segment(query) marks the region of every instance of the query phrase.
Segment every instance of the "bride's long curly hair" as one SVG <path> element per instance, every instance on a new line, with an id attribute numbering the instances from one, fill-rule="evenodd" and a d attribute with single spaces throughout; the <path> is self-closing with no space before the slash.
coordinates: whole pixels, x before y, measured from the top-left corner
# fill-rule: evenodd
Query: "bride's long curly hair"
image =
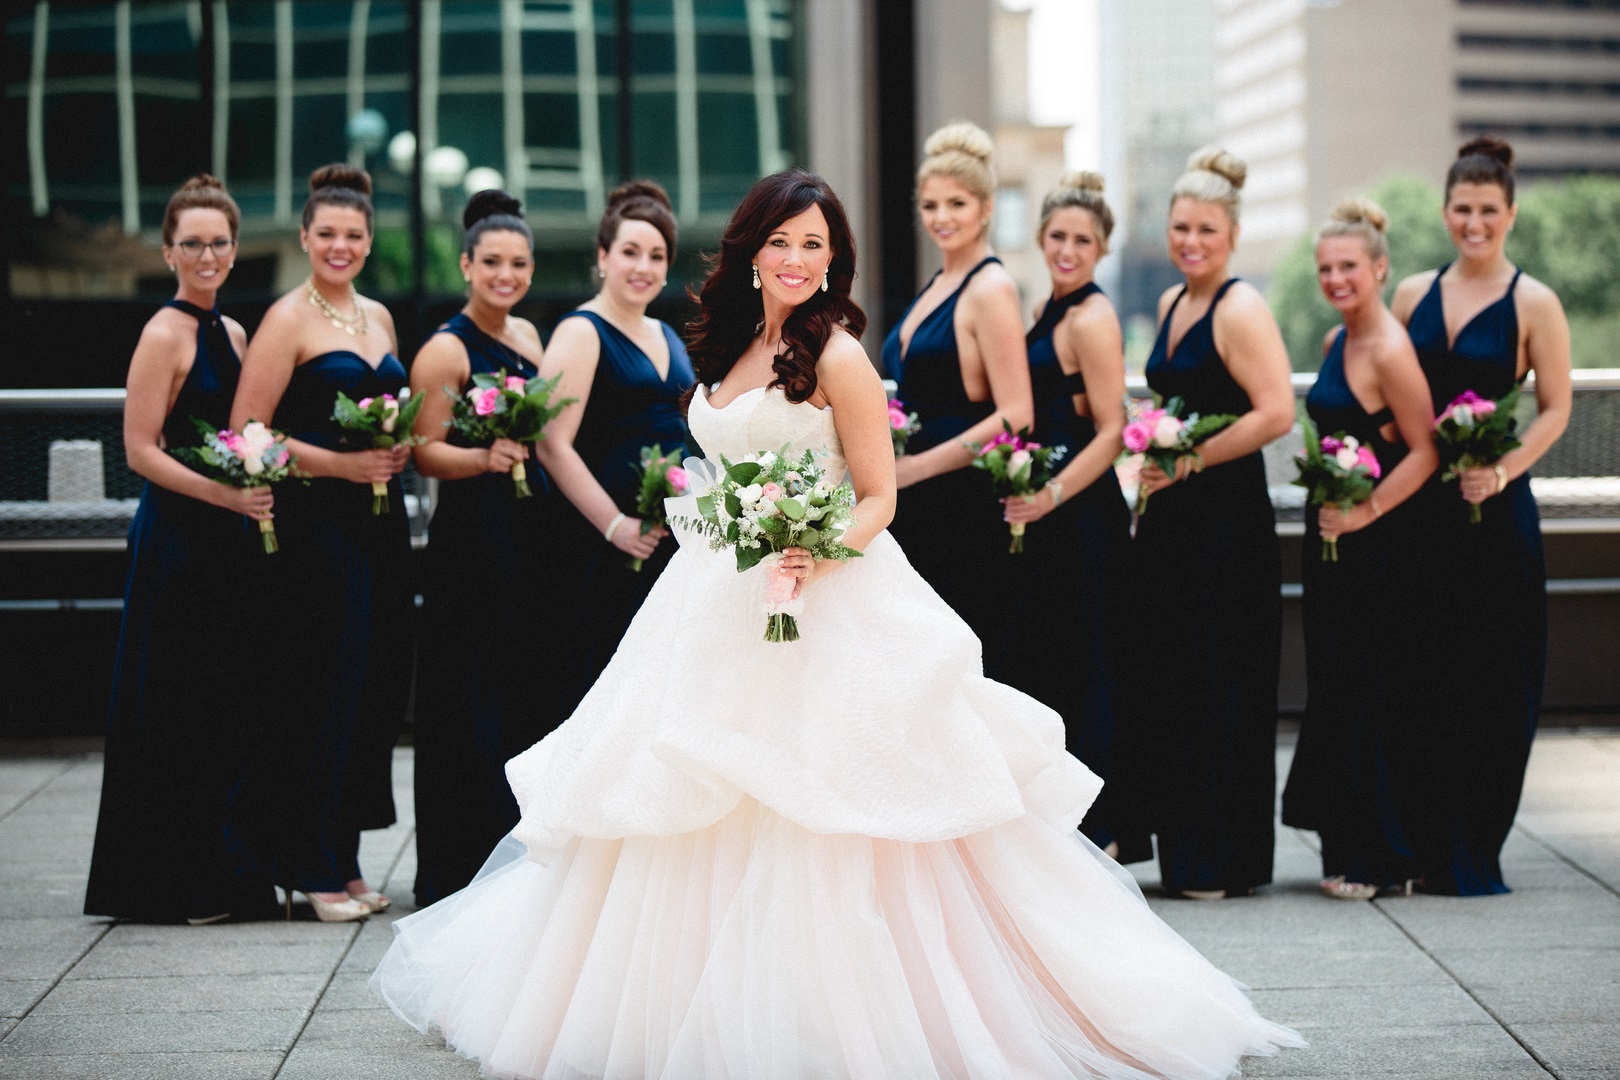
<path id="1" fill-rule="evenodd" d="M 755 184 L 735 211 L 721 239 L 719 252 L 704 256 L 710 272 L 701 287 L 691 294 L 699 306 L 699 315 L 687 325 L 688 350 L 698 385 L 712 385 L 722 379 L 755 337 L 763 320 L 762 293 L 752 286 L 753 261 L 771 233 L 788 220 L 817 205 L 827 220 L 832 257 L 827 274 L 827 291 L 817 290 L 789 314 L 782 331 L 781 350 L 773 360 L 773 386 L 780 386 L 791 401 L 804 402 L 817 387 L 816 363 L 831 334 L 840 326 L 858 338 L 866 328 L 866 315 L 849 296 L 857 265 L 854 239 L 841 201 L 821 177 L 800 167 L 769 175 Z M 683 397 L 683 408 L 689 403 L 695 387 Z"/>

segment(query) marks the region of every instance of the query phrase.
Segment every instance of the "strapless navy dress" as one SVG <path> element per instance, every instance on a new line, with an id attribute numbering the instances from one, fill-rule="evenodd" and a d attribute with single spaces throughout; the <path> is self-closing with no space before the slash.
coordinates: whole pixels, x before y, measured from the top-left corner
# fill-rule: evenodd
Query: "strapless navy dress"
<path id="1" fill-rule="evenodd" d="M 532 448 L 525 468 L 532 496 L 518 499 L 510 475 L 487 473 L 459 480 L 440 480 L 425 559 L 423 621 L 414 714 L 417 877 L 414 892 L 418 905 L 433 903 L 468 884 L 490 851 L 518 822 L 519 812 L 504 775 L 505 762 L 543 737 L 551 729 L 534 703 L 535 689 L 557 679 L 558 650 L 511 646 L 512 639 L 534 642 L 538 627 L 560 619 L 552 594 L 558 584 L 549 561 L 550 537 L 561 509 Z M 471 374 L 491 373 L 528 379 L 538 374 L 536 364 L 483 331 L 465 313 L 457 313 L 437 332 L 454 335 L 466 348 Z M 489 598 L 499 597 L 487 619 L 478 617 L 477 581 L 487 582 Z M 446 439 L 453 446 L 470 446 L 453 428 Z"/>
<path id="2" fill-rule="evenodd" d="M 286 653 L 284 663 L 266 674 L 277 691 L 277 715 L 261 750 L 262 782 L 258 791 L 268 853 L 279 885 L 308 892 L 338 892 L 359 875 L 359 831 L 389 826 L 395 819 L 391 780 L 392 751 L 409 701 L 414 643 L 414 602 L 409 525 L 402 485 L 396 476 L 389 484 L 391 513 L 373 514 L 370 486 L 325 476 L 279 487 L 275 517 L 280 544 L 272 596 Z M 355 400 L 399 391 L 408 383 L 405 368 L 387 354 L 375 368 L 354 352 L 333 350 L 296 366 L 274 417 L 274 424 L 294 438 L 329 449 L 347 452 L 342 430 L 331 417 L 337 391 Z"/>
<path id="3" fill-rule="evenodd" d="M 1028 528 L 1024 553 L 1006 560 L 1011 614 L 997 639 L 985 643 L 988 664 L 997 678 L 1037 698 L 1063 716 L 1068 750 L 1106 781 L 1110 775 L 1121 608 L 1130 554 L 1130 512 L 1112 467 L 1085 488 L 1066 492 L 1061 506 Z M 1054 330 L 1068 312 L 1101 289 L 1092 282 L 1064 297 L 1049 301 L 1026 338 L 1035 409 L 1034 437 L 1043 444 L 1068 448 L 1059 469 L 1081 451 L 1097 434 L 1091 419 L 1077 415 L 1073 397 L 1088 393 L 1082 373 L 1064 373 L 1053 343 Z M 1115 785 L 1107 785 L 1082 822 L 1082 831 L 1101 847 L 1115 839 L 1109 821 Z"/>
<path id="4" fill-rule="evenodd" d="M 970 467 L 929 478 L 899 491 L 890 531 L 920 574 L 979 636 L 988 661 L 994 643 L 1004 630 L 1007 611 L 1001 581 L 1008 560 L 1009 532 L 986 474 Z M 956 439 L 995 411 L 994 401 L 970 401 L 963 383 L 954 320 L 958 300 L 971 280 L 984 266 L 1001 261 L 992 255 L 971 269 L 956 290 L 919 322 L 903 351 L 900 338 L 901 327 L 922 294 L 915 298 L 884 341 L 881 354 L 884 368 L 898 382 L 897 398 L 917 414 L 921 427 L 908 441 L 907 453 L 919 453 Z"/>
<path id="5" fill-rule="evenodd" d="M 1281 639 L 1280 556 L 1262 456 L 1257 452 L 1208 468 L 1151 496 L 1133 539 L 1137 581 L 1130 624 L 1140 633 L 1127 677 L 1136 699 L 1128 735 L 1120 740 L 1119 753 L 1137 759 L 1120 769 L 1122 796 L 1133 801 L 1133 825 L 1156 833 L 1162 884 L 1169 890 L 1220 890 L 1239 895 L 1271 880 L 1274 829 L 1277 692 Z M 1242 415 L 1252 407 L 1215 348 L 1213 323 L 1216 307 L 1236 279 L 1221 286 L 1205 315 L 1190 327 L 1173 352 L 1168 349 L 1169 328 L 1182 291 L 1165 317 L 1146 367 L 1149 386 L 1166 400 L 1180 396 L 1190 413 Z"/>
<path id="6" fill-rule="evenodd" d="M 1414 875 L 1412 837 L 1408 827 L 1413 793 L 1424 780 L 1415 773 L 1411 733 L 1422 718 L 1413 714 L 1410 690 L 1402 676 L 1408 655 L 1421 644 L 1411 630 L 1418 614 L 1410 554 L 1421 541 L 1410 501 L 1391 509 L 1364 528 L 1338 538 L 1339 561 L 1322 561 L 1317 507 L 1308 507 L 1302 552 L 1303 608 L 1308 693 L 1306 711 L 1283 798 L 1283 823 L 1320 833 L 1324 876 L 1342 875 L 1349 882 L 1383 885 L 1402 883 Z M 1405 443 L 1383 437 L 1394 416 L 1388 407 L 1370 415 L 1351 391 L 1344 369 L 1345 334 L 1342 329 L 1331 345 L 1305 403 L 1321 435 L 1348 434 L 1373 450 L 1385 476 L 1407 455 Z"/>
<path id="7" fill-rule="evenodd" d="M 1539 515 L 1526 472 L 1481 505 L 1481 523 L 1470 525 L 1457 482 L 1442 483 L 1436 475 L 1413 499 L 1422 541 L 1416 553 L 1423 566 L 1419 586 L 1425 640 L 1407 677 L 1422 710 L 1420 757 L 1426 779 L 1412 827 L 1424 890 L 1465 896 L 1508 892 L 1498 857 L 1514 820 L 1542 701 L 1547 647 L 1546 570 Z M 1518 271 L 1503 296 L 1479 312 L 1448 342 L 1442 302 L 1443 269 L 1411 315 L 1408 331 L 1427 377 L 1437 415 L 1466 389 L 1499 400 L 1516 385 L 1519 328 L 1514 297 Z"/>
<path id="8" fill-rule="evenodd" d="M 246 736 L 267 720 L 257 701 L 243 692 L 243 671 L 220 650 L 222 630 L 247 641 L 258 637 L 254 616 L 264 555 L 255 526 L 248 518 L 148 482 L 128 534 L 131 555 L 108 721 L 101 799 L 84 913 L 160 923 L 220 915 L 255 916 L 273 910 L 275 893 L 241 832 L 241 799 L 248 752 Z M 241 367 L 219 314 L 176 299 L 168 304 L 198 319 L 195 358 L 162 428 L 167 449 L 202 445 L 193 417 L 225 429 Z"/>

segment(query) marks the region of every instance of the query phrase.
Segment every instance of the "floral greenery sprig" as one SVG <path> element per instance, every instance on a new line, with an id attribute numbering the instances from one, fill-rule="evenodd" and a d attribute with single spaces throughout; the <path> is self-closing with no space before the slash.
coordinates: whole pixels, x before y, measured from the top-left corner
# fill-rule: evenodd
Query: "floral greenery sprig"
<path id="1" fill-rule="evenodd" d="M 1522 444 L 1515 434 L 1515 412 L 1521 391 L 1516 387 L 1498 401 L 1483 398 L 1471 390 L 1465 391 L 1451 402 L 1434 423 L 1434 438 L 1442 467 L 1441 480 L 1448 482 L 1459 478 L 1462 471 L 1471 468 L 1492 467 L 1505 454 Z M 1468 517 L 1471 525 L 1481 522 L 1481 505 L 1468 503 Z"/>
<path id="2" fill-rule="evenodd" d="M 228 429 L 216 429 L 206 422 L 193 417 L 192 422 L 204 439 L 204 446 L 175 448 L 169 453 L 196 471 L 220 483 L 239 488 L 269 486 L 290 476 L 296 464 L 285 443 L 285 435 L 256 420 L 247 421 L 240 433 Z M 264 551 L 269 554 L 278 551 L 279 547 L 272 520 L 266 519 L 258 521 Z"/>
<path id="3" fill-rule="evenodd" d="M 1370 498 L 1381 473 L 1381 467 L 1374 452 L 1354 437 L 1342 432 L 1323 438 L 1308 415 L 1301 419 L 1304 440 L 1303 453 L 1294 458 L 1300 474 L 1292 483 L 1306 489 L 1308 503 L 1319 506 L 1331 504 L 1346 512 Z M 1339 562 L 1336 538 L 1323 537 L 1321 561 Z"/>
<path id="4" fill-rule="evenodd" d="M 903 455 L 909 438 L 920 430 L 921 424 L 917 413 L 908 411 L 904 403 L 898 399 L 891 399 L 888 403 L 888 418 L 894 454 L 897 458 Z"/>
<path id="5" fill-rule="evenodd" d="M 411 431 L 423 400 L 421 394 L 412 397 L 408 388 L 403 388 L 397 399 L 392 393 L 354 401 L 340 390 L 337 394 L 332 417 L 345 431 L 344 441 L 365 449 L 391 449 L 397 445 L 418 445 L 426 440 Z M 376 515 L 390 512 L 388 485 L 382 482 L 372 482 L 373 497 L 372 513 Z"/>
<path id="6" fill-rule="evenodd" d="M 552 403 L 551 396 L 560 380 L 560 375 L 545 380 L 537 376 L 529 379 L 496 373 L 483 372 L 472 375 L 473 387 L 463 395 L 444 387 L 451 400 L 451 419 L 447 424 L 475 445 L 487 445 L 500 438 L 527 444 L 543 438 L 546 425 L 577 398 L 568 398 Z M 527 482 L 525 463 L 520 460 L 511 466 L 516 498 L 529 497 L 533 493 Z"/>
<path id="7" fill-rule="evenodd" d="M 1181 397 L 1173 397 L 1166 403 L 1155 393 L 1153 407 L 1143 407 L 1135 402 L 1129 403 L 1132 413 L 1122 432 L 1125 454 L 1142 454 L 1145 462 L 1151 461 L 1170 477 L 1176 474 L 1178 458 L 1194 453 L 1196 446 L 1237 420 L 1234 414 L 1215 414 L 1203 416 L 1195 412 L 1184 415 L 1185 403 Z M 1145 484 L 1139 484 L 1135 510 L 1138 518 L 1145 513 L 1149 493 Z"/>
<path id="8" fill-rule="evenodd" d="M 667 455 L 658 444 L 641 448 L 639 466 L 631 466 L 638 474 L 637 512 L 641 519 L 640 533 L 644 535 L 667 523 L 664 500 L 684 494 L 689 486 L 688 475 L 678 462 L 682 447 L 678 447 Z M 643 567 L 643 559 L 633 558 L 628 565 L 632 571 L 640 572 Z"/>
<path id="9" fill-rule="evenodd" d="M 1052 467 L 1067 453 L 1064 446 L 1047 447 L 1030 439 L 1030 430 L 1027 426 L 1014 433 L 1007 421 L 1003 421 L 1004 430 L 987 444 L 969 443 L 976 455 L 971 465 L 990 473 L 993 491 L 999 496 L 1031 499 L 1050 481 Z M 1011 522 L 1009 526 L 1011 538 L 1009 553 L 1023 553 L 1024 547 L 1025 522 Z"/>
<path id="10" fill-rule="evenodd" d="M 796 580 L 774 571 L 783 551 L 791 547 L 805 548 L 817 559 L 849 560 L 863 553 L 844 544 L 841 538 L 854 523 L 854 491 L 848 481 L 833 485 L 809 450 L 796 459 L 789 457 L 785 445 L 780 451 L 751 454 L 736 462 L 720 457 L 723 473 L 707 493 L 695 499 L 701 521 L 689 523 L 707 536 L 712 550 L 733 548 L 739 573 L 764 562 L 770 574 L 764 606 L 768 618 L 765 641 L 778 642 L 799 640 L 796 618 L 800 599 L 793 596 Z"/>

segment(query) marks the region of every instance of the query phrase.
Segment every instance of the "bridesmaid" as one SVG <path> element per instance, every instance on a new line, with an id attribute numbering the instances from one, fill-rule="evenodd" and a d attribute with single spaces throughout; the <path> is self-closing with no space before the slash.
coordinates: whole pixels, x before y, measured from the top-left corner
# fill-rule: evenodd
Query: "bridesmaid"
<path id="1" fill-rule="evenodd" d="M 1146 367 L 1148 384 L 1162 398 L 1181 397 L 1189 413 L 1238 415 L 1237 421 L 1179 460 L 1171 476 L 1148 464 L 1141 472 L 1151 498 L 1137 526 L 1134 545 L 1141 585 L 1133 601 L 1141 636 L 1134 659 L 1140 712 L 1132 724 L 1144 789 L 1131 795 L 1147 799 L 1142 825 L 1157 834 L 1162 885 L 1169 893 L 1198 900 L 1243 895 L 1272 879 L 1276 699 L 1281 636 L 1280 556 L 1260 448 L 1291 429 L 1294 409 L 1288 359 L 1278 328 L 1258 290 L 1228 275 L 1228 262 L 1238 236 L 1239 194 L 1247 167 L 1223 149 L 1198 150 L 1172 190 L 1168 230 L 1169 254 L 1186 284 L 1168 289 L 1159 302 L 1160 328 Z"/>
<path id="2" fill-rule="evenodd" d="M 1093 172 L 1067 174 L 1043 200 L 1038 238 L 1053 288 L 1026 340 L 1035 409 L 1034 435 L 1042 444 L 1067 446 L 1067 464 L 1032 500 L 1005 499 L 1006 521 L 1045 524 L 1029 529 L 1024 554 L 1008 560 L 1014 612 L 993 648 L 1002 677 L 1063 715 L 1069 750 L 1101 777 L 1108 779 L 1115 708 L 1114 639 L 1122 620 L 1118 604 L 1130 548 L 1130 513 L 1111 465 L 1122 449 L 1125 385 L 1122 332 L 1115 310 L 1094 280 L 1098 260 L 1106 254 L 1114 217 L 1103 197 L 1104 178 Z M 1083 833 L 1107 850 L 1115 841 L 1109 820 L 1115 785 L 1107 785 L 1081 825 Z"/>
<path id="3" fill-rule="evenodd" d="M 1516 216 L 1511 146 L 1491 137 L 1478 137 L 1463 145 L 1446 178 L 1444 218 L 1459 259 L 1440 269 L 1403 280 L 1391 304 L 1394 316 L 1406 324 L 1438 413 L 1466 389 L 1499 400 L 1534 371 L 1537 417 L 1518 435 L 1523 444 L 1491 468 L 1468 469 L 1458 482 L 1431 481 L 1414 500 L 1422 532 L 1424 609 L 1431 617 L 1410 685 L 1428 690 L 1421 698 L 1422 744 L 1417 750 L 1426 780 L 1413 813 L 1418 875 L 1425 891 L 1458 895 L 1507 893 L 1498 856 L 1513 823 L 1542 699 L 1547 637 L 1545 567 L 1539 520 L 1528 471 L 1566 429 L 1572 404 L 1569 327 L 1554 292 L 1510 263 L 1503 248 Z M 1466 620 L 1493 635 L 1485 654 L 1474 654 L 1459 637 L 1455 615 L 1458 596 L 1467 596 Z M 1481 505 L 1482 523 L 1468 524 L 1464 501 Z"/>
<path id="4" fill-rule="evenodd" d="M 1404 328 L 1385 307 L 1380 288 L 1388 273 L 1387 215 L 1367 199 L 1349 199 L 1337 205 L 1315 238 L 1319 285 L 1344 322 L 1324 339 L 1325 357 L 1305 405 L 1321 436 L 1346 433 L 1376 453 L 1382 475 L 1369 499 L 1344 513 L 1334 506 L 1308 509 L 1302 560 L 1308 696 L 1306 712 L 1283 799 L 1283 823 L 1321 834 L 1324 895 L 1340 899 L 1365 899 L 1413 877 L 1411 839 L 1404 816 L 1414 777 L 1408 735 L 1419 718 L 1410 711 L 1410 687 L 1400 675 L 1404 658 L 1421 645 L 1409 632 L 1420 612 L 1409 570 L 1410 552 L 1422 544 L 1407 503 L 1434 471 L 1437 457 L 1430 435 L 1433 419 L 1427 383 Z M 1340 557 L 1335 563 L 1321 560 L 1321 538 L 1337 538 Z"/>
<path id="5" fill-rule="evenodd" d="M 641 448 L 655 444 L 678 457 L 689 439 L 680 399 L 695 380 L 685 346 L 672 328 L 645 313 L 665 285 L 676 247 L 676 224 L 667 193 L 651 181 L 631 181 L 611 191 L 597 234 L 598 295 L 558 321 L 542 367 L 546 377 L 562 376 L 556 394 L 578 399 L 554 420 L 538 448 L 542 463 L 572 508 L 562 508 L 551 555 L 559 591 L 554 602 L 575 621 L 568 629 L 569 673 L 559 693 L 549 695 L 551 711 L 545 730 L 569 716 L 601 671 L 674 550 L 664 526 L 646 528 L 636 509 Z M 630 569 L 633 559 L 644 560 L 640 572 Z"/>
<path id="6" fill-rule="evenodd" d="M 402 391 L 407 373 L 397 357 L 393 322 L 384 305 L 359 295 L 352 284 L 369 254 L 373 230 L 370 177 L 360 169 L 336 163 L 314 171 L 299 237 L 312 266 L 310 279 L 271 305 L 247 354 L 232 413 L 233 424 L 258 417 L 285 431 L 310 485 L 284 484 L 278 521 L 281 549 L 275 593 L 290 655 L 279 673 L 278 727 L 268 735 L 261 792 L 267 847 L 290 907 L 292 890 L 305 892 L 322 921 L 350 921 L 387 908 L 389 900 L 366 884 L 358 862 L 359 832 L 392 825 L 391 751 L 408 701 L 412 655 L 410 626 L 414 611 L 409 525 L 401 486 L 395 478 L 409 460 L 409 448 L 351 450 L 342 445 L 342 430 L 330 417 L 339 390 L 356 400 Z M 392 513 L 373 514 L 369 488 L 375 481 L 389 484 Z"/>
<path id="7" fill-rule="evenodd" d="M 492 189 L 472 196 L 464 213 L 466 238 L 460 264 L 469 286 L 469 302 L 423 345 L 411 365 L 412 392 L 425 395 L 415 429 L 426 441 L 414 451 L 417 471 L 440 481 L 426 556 L 423 629 L 414 712 L 417 873 L 414 892 L 419 906 L 435 902 L 468 884 L 493 847 L 518 822 L 518 809 L 505 779 L 504 763 L 543 735 L 533 697 L 544 661 L 525 650 L 494 648 L 485 634 L 470 631 L 485 613 L 524 628 L 554 609 L 549 593 L 554 584 L 546 560 L 556 512 L 532 445 L 501 439 L 488 446 L 473 446 L 448 428 L 451 393 L 464 394 L 478 373 L 529 379 L 537 375 L 542 349 L 534 324 L 511 313 L 530 288 L 534 268 L 533 239 L 515 197 Z M 534 496 L 518 500 L 509 470 L 521 461 Z M 470 597 L 469 584 L 481 579 L 498 604 L 486 605 Z"/>
<path id="8" fill-rule="evenodd" d="M 973 124 L 962 122 L 944 126 L 928 138 L 918 176 L 917 199 L 922 226 L 939 249 L 944 263 L 882 343 L 883 366 L 898 382 L 897 396 L 922 424 L 895 465 L 899 497 L 891 531 L 917 570 L 986 643 L 995 641 L 1004 629 L 1007 615 L 1002 576 L 1007 570 L 1008 530 L 985 477 L 969 467 L 974 455 L 968 443 L 988 443 L 1008 422 L 1015 431 L 1032 423 L 1033 408 L 1017 287 L 989 246 L 988 231 L 995 185 L 990 136 Z M 987 652 L 987 675 L 1006 678 Z"/>
<path id="9" fill-rule="evenodd" d="M 270 519 L 273 498 L 268 487 L 238 489 L 207 479 L 166 452 L 202 444 L 192 418 L 225 428 L 247 338 L 241 324 L 218 313 L 216 295 L 233 266 L 240 214 L 237 205 L 217 178 L 200 173 L 171 196 L 162 224 L 163 254 L 178 283 L 175 296 L 146 324 L 129 366 L 123 435 L 130 469 L 148 479 L 129 536 L 131 557 L 110 707 L 102 794 L 84 913 L 145 921 L 208 923 L 272 910 L 274 890 L 241 846 L 235 810 L 247 759 L 241 733 L 262 722 L 236 671 L 211 651 L 211 628 L 242 608 L 263 555 L 248 519 Z"/>

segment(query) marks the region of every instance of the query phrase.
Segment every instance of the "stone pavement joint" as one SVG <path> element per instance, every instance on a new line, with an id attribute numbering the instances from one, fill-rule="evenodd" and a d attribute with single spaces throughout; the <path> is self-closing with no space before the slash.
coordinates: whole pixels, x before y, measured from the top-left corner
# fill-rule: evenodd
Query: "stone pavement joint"
<path id="1" fill-rule="evenodd" d="M 1312 1047 L 1244 1062 L 1244 1076 L 1266 1079 L 1399 1077 L 1409 1080 L 1620 1080 L 1620 730 L 1596 728 L 1546 731 L 1536 741 L 1518 822 L 1503 854 L 1512 894 L 1497 898 L 1387 897 L 1360 903 L 1326 900 L 1316 892 L 1321 869 L 1314 835 L 1278 828 L 1275 883 L 1255 898 L 1196 904 L 1159 898 L 1152 864 L 1133 866 L 1156 912 L 1225 971 L 1247 984 L 1264 1015 L 1302 1031 Z M 472 1080 L 476 1066 L 400 1022 L 368 991 L 367 976 L 390 942 L 392 919 L 413 909 L 412 751 L 395 755 L 397 825 L 362 836 L 361 861 L 371 879 L 395 900 L 395 910 L 359 924 L 321 924 L 300 904 L 294 921 L 191 927 L 120 924 L 80 915 L 99 798 L 101 755 L 0 756 L 0 1075 L 9 1080 L 364 1080 Z M 1293 739 L 1279 740 L 1278 776 L 1286 776 Z"/>

